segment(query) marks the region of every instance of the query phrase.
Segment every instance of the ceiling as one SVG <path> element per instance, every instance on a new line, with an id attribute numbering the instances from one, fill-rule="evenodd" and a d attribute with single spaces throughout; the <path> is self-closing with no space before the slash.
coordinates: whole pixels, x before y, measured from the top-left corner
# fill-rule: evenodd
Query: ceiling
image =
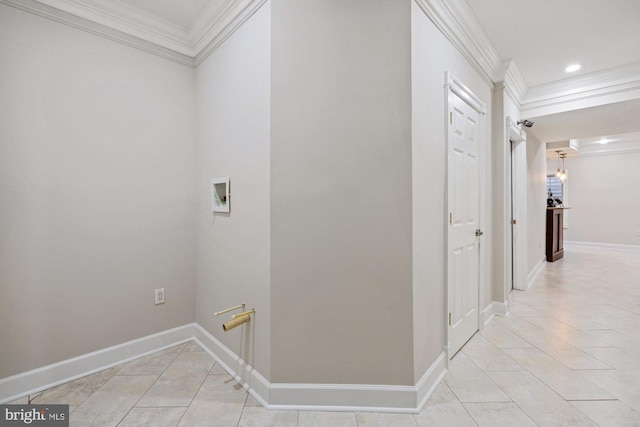
<path id="1" fill-rule="evenodd" d="M 640 15 L 640 0 L 535 0 L 465 0 L 503 60 L 513 60 L 530 88 L 612 68 L 640 62 L 640 26 L 637 22 Z M 616 143 L 607 144 L 610 148 L 631 141 L 639 142 L 640 122 L 640 101 L 636 100 L 539 117 L 525 117 L 536 122 L 530 130 L 541 142 L 550 142 L 572 139 L 582 139 L 582 146 L 594 145 L 596 141 L 607 135 L 611 140 L 616 135 Z M 569 75 L 563 70 L 572 63 L 579 63 L 583 67 L 577 72 Z"/>

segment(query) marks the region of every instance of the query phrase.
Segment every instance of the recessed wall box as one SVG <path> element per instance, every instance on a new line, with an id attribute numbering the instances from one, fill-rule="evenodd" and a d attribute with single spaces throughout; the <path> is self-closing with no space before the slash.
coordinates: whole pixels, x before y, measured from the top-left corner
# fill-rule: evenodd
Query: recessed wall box
<path id="1" fill-rule="evenodd" d="M 212 202 L 212 212 L 230 212 L 230 184 L 229 177 L 221 177 L 219 178 L 214 178 L 211 180 Z"/>

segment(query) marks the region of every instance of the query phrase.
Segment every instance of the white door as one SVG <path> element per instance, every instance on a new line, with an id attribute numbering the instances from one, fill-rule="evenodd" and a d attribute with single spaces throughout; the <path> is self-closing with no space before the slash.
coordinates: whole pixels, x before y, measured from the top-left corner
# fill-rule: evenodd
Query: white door
<path id="1" fill-rule="evenodd" d="M 448 243 L 448 258 L 449 358 L 454 355 L 478 329 L 479 257 L 479 224 L 480 202 L 480 144 L 481 140 L 480 113 L 451 91 L 449 97 L 448 152 L 448 206 L 449 210 Z"/>

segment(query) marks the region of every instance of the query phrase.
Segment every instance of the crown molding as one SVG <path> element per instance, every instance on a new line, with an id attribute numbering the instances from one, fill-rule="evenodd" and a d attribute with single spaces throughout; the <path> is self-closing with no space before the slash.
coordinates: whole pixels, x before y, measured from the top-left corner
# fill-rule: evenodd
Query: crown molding
<path id="1" fill-rule="evenodd" d="M 513 60 L 503 61 L 466 2 L 458 0 L 415 0 L 421 9 L 445 36 L 471 64 L 486 82 L 495 88 L 497 84 L 505 89 L 506 93 L 518 106 L 527 92 L 528 87 L 520 71 Z"/>
<path id="2" fill-rule="evenodd" d="M 638 62 L 617 67 L 585 74 L 571 78 L 548 83 L 530 88 L 523 102 L 528 103 L 540 102 L 550 98 L 558 94 L 565 96 L 576 94 L 588 90 L 595 90 L 622 84 L 637 82 L 640 78 L 640 62 Z"/>
<path id="3" fill-rule="evenodd" d="M 226 0 L 222 3 L 211 2 L 198 16 L 189 28 L 185 28 L 115 0 L 0 0 L 1 3 L 127 45 L 188 66 L 196 66 L 225 40 L 264 4 L 267 0 Z"/>
<path id="4" fill-rule="evenodd" d="M 98 4 L 84 0 L 63 1 L 59 0 L 0 0 L 1 3 L 105 38 L 186 65 L 193 66 L 193 56 L 174 26 L 156 19 L 139 11 L 134 14 L 119 13 L 129 8 L 118 10 L 108 7 L 108 2 Z"/>
<path id="5" fill-rule="evenodd" d="M 189 28 L 184 28 L 115 0 L 0 0 L 4 4 L 98 35 L 189 66 L 196 66 L 200 63 L 261 7 L 268 0 L 226 0 L 221 4 L 212 1 L 196 18 Z M 420 7 L 479 73 L 488 84 L 492 85 L 500 68 L 502 61 L 470 9 L 463 1 L 447 0 L 415 0 Z"/>
<path id="6" fill-rule="evenodd" d="M 96 23 L 181 53 L 187 55 L 192 54 L 191 43 L 186 30 L 180 26 L 116 0 L 37 0 L 38 2 L 73 15 Z"/>
<path id="7" fill-rule="evenodd" d="M 513 60 L 509 60 L 504 62 L 495 77 L 496 87 L 500 85 L 504 88 L 507 95 L 514 101 L 516 105 L 520 105 L 524 97 L 528 90 L 528 87 L 519 69 Z"/>
<path id="8" fill-rule="evenodd" d="M 267 2 L 267 0 L 232 0 L 225 5 L 225 7 L 212 9 L 206 8 L 196 19 L 190 31 L 193 35 L 195 55 L 194 58 L 194 65 L 197 66 L 214 51 L 232 34 L 241 26 Z"/>
<path id="9" fill-rule="evenodd" d="M 416 3 L 432 22 L 469 62 L 485 81 L 492 87 L 500 69 L 502 62 L 496 50 L 468 6 L 464 1 L 444 0 L 415 0 Z"/>
<path id="10" fill-rule="evenodd" d="M 543 115 L 618 102 L 640 98 L 640 62 L 587 74 L 530 88 L 521 103 L 522 112 L 528 112 L 529 116 Z"/>

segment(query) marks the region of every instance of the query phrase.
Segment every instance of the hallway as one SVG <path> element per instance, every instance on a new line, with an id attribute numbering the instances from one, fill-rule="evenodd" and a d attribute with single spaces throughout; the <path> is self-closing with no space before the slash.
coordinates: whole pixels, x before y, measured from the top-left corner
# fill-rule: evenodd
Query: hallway
<path id="1" fill-rule="evenodd" d="M 401 414 L 297 411 L 266 411 L 194 342 L 183 344 L 32 396 L 32 403 L 70 403 L 72 426 L 218 426 L 420 426 L 640 426 L 640 252 L 567 247 L 564 259 L 546 265 L 529 291 L 512 293 L 512 314 L 509 318 L 496 317 L 485 330 L 475 335 L 452 360 L 449 372 L 419 415 Z M 26 398 L 13 403 L 28 403 Z"/>

